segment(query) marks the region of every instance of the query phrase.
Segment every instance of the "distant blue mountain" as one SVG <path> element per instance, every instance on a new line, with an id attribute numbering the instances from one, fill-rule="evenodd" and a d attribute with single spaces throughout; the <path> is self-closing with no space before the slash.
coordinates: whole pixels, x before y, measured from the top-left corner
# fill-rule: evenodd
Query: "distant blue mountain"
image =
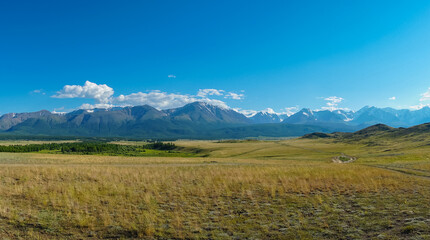
<path id="1" fill-rule="evenodd" d="M 283 122 L 293 124 L 310 124 L 317 125 L 325 123 L 343 123 L 352 126 L 370 126 L 376 124 L 385 124 L 394 127 L 408 127 L 424 123 L 430 122 L 430 107 L 425 107 L 419 110 L 415 110 L 401 109 L 399 110 L 391 108 L 381 108 L 366 106 L 356 112 L 340 110 L 330 111 L 329 110 L 315 111 L 305 108 L 285 119 Z"/>
<path id="2" fill-rule="evenodd" d="M 159 110 L 148 105 L 131 107 L 119 107 L 107 109 L 79 110 L 64 114 L 56 114 L 45 110 L 31 113 L 14 113 L 6 114 L 0 117 L 0 133 L 5 134 L 61 136 L 88 136 L 150 138 L 230 138 L 268 136 L 275 137 L 297 136 L 317 131 L 323 132 L 338 131 L 354 131 L 375 124 L 384 124 L 394 127 L 407 127 L 430 122 L 430 108 L 426 107 L 414 111 L 404 109 L 400 110 L 389 108 L 365 107 L 356 112 L 351 111 L 337 110 L 332 111 L 326 110 L 313 111 L 305 107 L 291 116 L 279 114 L 270 109 L 265 110 L 248 117 L 234 110 L 220 107 L 201 102 L 195 102 L 179 108 L 164 110 Z"/>

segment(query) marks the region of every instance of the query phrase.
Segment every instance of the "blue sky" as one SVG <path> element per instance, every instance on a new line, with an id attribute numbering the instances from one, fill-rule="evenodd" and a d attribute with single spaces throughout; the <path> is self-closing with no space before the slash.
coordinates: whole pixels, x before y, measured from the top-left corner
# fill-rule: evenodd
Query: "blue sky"
<path id="1" fill-rule="evenodd" d="M 229 1 L 105 1 L 0 1 L 0 113 L 34 111 L 42 109 L 66 111 L 89 105 L 132 105 L 150 103 L 160 108 L 174 107 L 196 99 L 248 110 L 261 110 L 269 107 L 281 113 L 288 107 L 320 109 L 324 107 L 358 109 L 366 105 L 401 108 L 429 104 L 430 70 L 430 1 Z"/>

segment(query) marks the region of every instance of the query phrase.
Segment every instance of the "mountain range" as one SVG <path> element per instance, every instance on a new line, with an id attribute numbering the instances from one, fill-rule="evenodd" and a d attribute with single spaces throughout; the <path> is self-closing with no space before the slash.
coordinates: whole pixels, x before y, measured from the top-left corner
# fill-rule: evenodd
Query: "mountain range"
<path id="1" fill-rule="evenodd" d="M 408 127 L 428 122 L 430 122 L 430 107 L 424 107 L 418 110 L 399 109 L 387 108 L 381 108 L 366 106 L 358 111 L 332 110 L 334 111 L 326 110 L 313 111 L 307 108 L 304 108 L 292 115 L 287 117 L 282 120 L 275 117 L 276 113 L 260 112 L 253 116 L 258 116 L 258 121 L 254 121 L 254 117 L 249 118 L 257 123 L 267 123 L 280 122 L 294 124 L 303 124 L 318 125 L 330 123 L 342 123 L 351 126 L 364 127 L 380 123 L 395 127 Z"/>
<path id="2" fill-rule="evenodd" d="M 278 114 L 272 111 L 262 111 L 248 117 L 234 110 L 220 107 L 201 102 L 194 102 L 179 108 L 164 110 L 159 110 L 148 105 L 131 107 L 119 107 L 107 109 L 79 110 L 63 114 L 52 113 L 46 110 L 30 113 L 9 113 L 0 117 L 0 131 L 2 135 L 72 136 L 101 137 L 163 138 L 188 138 L 209 139 L 222 138 L 271 137 L 278 137 L 299 136 L 314 132 L 322 132 L 327 133 L 339 131 L 352 132 L 374 124 L 381 123 L 396 127 L 406 127 L 423 123 L 430 122 L 430 108 L 426 107 L 415 111 L 387 108 L 365 107 L 356 112 L 340 110 L 328 111 L 330 110 L 314 111 L 305 108 L 290 116 Z"/>

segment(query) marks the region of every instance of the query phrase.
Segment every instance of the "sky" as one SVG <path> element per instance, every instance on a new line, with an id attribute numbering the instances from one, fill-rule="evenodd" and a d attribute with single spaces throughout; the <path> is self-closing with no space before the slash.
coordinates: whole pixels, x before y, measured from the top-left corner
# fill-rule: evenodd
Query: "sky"
<path id="1" fill-rule="evenodd" d="M 222 1 L 95 1 L 19 1 L 0 1 L 0 113 L 37 111 L 43 109 L 65 113 L 74 109 L 148 104 L 161 109 L 176 107 L 195 101 L 201 101 L 246 112 L 270 108 L 277 112 L 293 112 L 300 108 L 357 110 L 366 105 L 381 107 L 416 109 L 430 104 L 430 0 L 355 1 L 334 0 L 320 1 L 254 1 L 248 0 Z"/>

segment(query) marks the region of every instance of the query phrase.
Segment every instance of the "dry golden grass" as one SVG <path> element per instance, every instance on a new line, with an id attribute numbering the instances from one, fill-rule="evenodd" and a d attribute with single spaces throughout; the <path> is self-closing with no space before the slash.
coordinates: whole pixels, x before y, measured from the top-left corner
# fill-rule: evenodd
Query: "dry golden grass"
<path id="1" fill-rule="evenodd" d="M 429 171 L 426 157 L 416 158 L 417 150 L 409 150 L 401 155 L 388 156 L 382 147 L 369 147 L 325 141 L 295 140 L 234 143 L 220 143 L 205 141 L 177 142 L 182 146 L 206 149 L 210 156 L 205 158 L 182 158 L 122 157 L 49 154 L 22 154 L 0 153 L 0 238 L 19 239 L 97 239 L 102 238 L 215 239 L 248 238 L 271 239 L 310 239 L 405 238 L 430 239 L 430 179 L 410 173 L 393 170 L 395 166 Z M 356 162 L 349 164 L 336 164 L 331 162 L 330 157 L 341 152 L 360 157 Z M 423 154 L 430 152 L 427 148 L 422 148 Z"/>

